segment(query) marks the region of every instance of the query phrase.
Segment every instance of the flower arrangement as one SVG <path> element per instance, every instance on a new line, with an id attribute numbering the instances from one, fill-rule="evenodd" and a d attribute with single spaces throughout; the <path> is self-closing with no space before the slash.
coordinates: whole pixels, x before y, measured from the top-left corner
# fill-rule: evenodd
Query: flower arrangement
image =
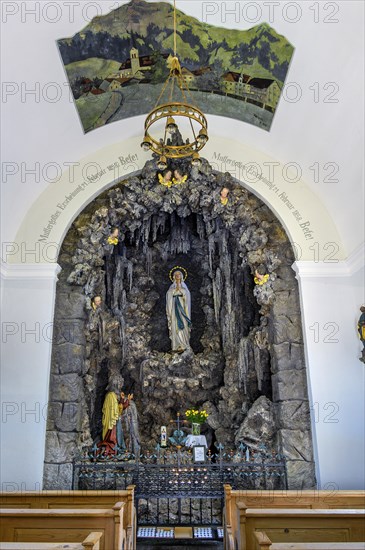
<path id="1" fill-rule="evenodd" d="M 185 412 L 186 419 L 187 418 L 190 422 L 194 423 L 201 424 L 205 422 L 209 415 L 208 414 L 205 410 L 199 411 L 200 410 L 190 409 Z"/>

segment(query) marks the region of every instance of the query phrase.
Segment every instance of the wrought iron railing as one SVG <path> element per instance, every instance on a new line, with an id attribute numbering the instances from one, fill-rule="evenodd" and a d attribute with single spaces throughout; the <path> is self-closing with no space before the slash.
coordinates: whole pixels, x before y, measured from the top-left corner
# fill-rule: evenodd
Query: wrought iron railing
<path id="1" fill-rule="evenodd" d="M 241 444 L 237 450 L 226 450 L 222 444 L 216 444 L 217 453 L 212 454 L 209 450 L 203 463 L 194 463 L 192 452 L 177 445 L 175 448 L 163 449 L 158 446 L 155 451 L 135 456 L 124 452 L 116 446 L 115 455 L 106 454 L 96 446 L 85 451 L 82 457 L 76 458 L 74 462 L 74 489 L 123 489 L 132 484 L 136 486 L 136 496 L 147 497 L 157 497 L 164 496 L 173 497 L 192 496 L 200 498 L 208 497 L 221 497 L 223 493 L 223 485 L 228 483 L 235 489 L 275 489 L 286 488 L 286 473 L 284 457 L 277 453 L 268 451 L 264 446 L 254 449 Z"/>
<path id="2" fill-rule="evenodd" d="M 106 454 L 96 446 L 91 449 L 86 449 L 83 455 L 74 460 L 74 489 L 113 490 L 126 489 L 128 485 L 135 485 L 135 496 L 138 521 L 138 525 L 222 525 L 222 515 L 225 484 L 230 484 L 233 489 L 283 489 L 287 488 L 285 461 L 283 456 L 269 451 L 263 446 L 255 449 L 242 445 L 236 450 L 226 450 L 222 444 L 216 444 L 217 453 L 207 452 L 205 461 L 201 463 L 194 462 L 193 451 L 183 448 L 178 440 L 173 448 L 163 449 L 157 446 L 156 450 L 135 456 L 127 453 L 116 447 L 114 455 Z"/>

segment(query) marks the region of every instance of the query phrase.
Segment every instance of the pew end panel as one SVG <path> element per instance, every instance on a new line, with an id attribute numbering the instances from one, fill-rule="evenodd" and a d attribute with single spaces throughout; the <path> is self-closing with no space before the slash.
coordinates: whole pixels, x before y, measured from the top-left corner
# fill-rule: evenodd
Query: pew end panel
<path id="1" fill-rule="evenodd" d="M 103 532 L 91 532 L 82 543 L 58 543 L 20 542 L 0 542 L 0 550 L 100 550 L 100 540 L 103 535 Z"/>
<path id="2" fill-rule="evenodd" d="M 243 525 L 240 526 L 241 540 L 241 546 L 237 547 L 249 550 L 257 549 L 257 540 L 256 531 L 262 531 L 272 543 L 334 543 L 355 542 L 360 543 L 365 541 L 365 511 L 360 509 L 282 509 L 245 509 Z M 246 535 L 246 543 L 242 538 Z"/>
<path id="3" fill-rule="evenodd" d="M 25 491 L 9 493 L 3 492 L 0 493 L 0 508 L 14 508 L 21 509 L 25 508 L 36 509 L 56 509 L 73 508 L 98 509 L 105 508 L 112 509 L 116 502 L 126 502 L 123 514 L 123 527 L 125 531 L 125 542 L 126 548 L 135 550 L 136 546 L 136 533 L 137 529 L 136 512 L 134 502 L 134 495 L 135 485 L 129 485 L 126 490 L 67 490 Z"/>
<path id="4" fill-rule="evenodd" d="M 365 542 L 328 542 L 316 543 L 312 542 L 280 543 L 272 543 L 265 531 L 256 531 L 255 534 L 256 543 L 255 550 L 365 550 Z"/>
<path id="5" fill-rule="evenodd" d="M 255 550 L 270 550 L 271 548 L 272 542 L 264 531 L 255 531 L 254 535 L 255 537 Z"/>
<path id="6" fill-rule="evenodd" d="M 357 509 L 365 509 L 365 492 L 361 490 L 340 491 L 336 490 L 328 490 L 324 491 L 315 489 L 309 490 L 232 490 L 231 485 L 224 485 L 225 499 L 225 509 L 224 513 L 225 533 L 225 540 L 228 540 L 227 527 L 231 527 L 231 534 L 235 540 L 236 548 L 240 548 L 245 542 L 241 543 L 243 527 L 239 523 L 245 521 L 243 504 L 246 508 L 279 509 L 314 509 L 318 510 Z"/>
<path id="7" fill-rule="evenodd" d="M 124 503 L 118 503 L 115 509 L 95 509 L 85 510 L 80 508 L 74 509 L 0 509 L 1 526 L 0 531 L 0 540 L 4 542 L 21 542 L 54 543 L 61 541 L 68 543 L 87 541 L 88 549 L 92 548 L 87 537 L 96 530 L 101 534 L 98 540 L 99 550 L 108 550 L 112 548 L 116 550 L 121 550 L 124 542 L 123 517 Z"/>

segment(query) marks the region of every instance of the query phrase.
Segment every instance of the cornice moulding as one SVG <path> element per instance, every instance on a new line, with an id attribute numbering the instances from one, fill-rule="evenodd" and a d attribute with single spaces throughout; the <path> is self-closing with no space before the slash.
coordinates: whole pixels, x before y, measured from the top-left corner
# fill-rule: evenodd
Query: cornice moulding
<path id="1" fill-rule="evenodd" d="M 62 268 L 57 263 L 37 264 L 12 264 L 1 262 L 0 271 L 2 281 L 3 280 L 58 280 L 58 275 Z"/>
<path id="2" fill-rule="evenodd" d="M 333 278 L 340 277 L 350 277 L 360 270 L 364 268 L 364 244 L 360 244 L 345 261 L 332 262 L 314 261 L 297 261 L 292 264 L 292 267 L 295 272 L 297 277 L 304 278 L 314 278 L 329 277 Z M 5 262 L 1 262 L 0 269 L 1 280 L 43 280 L 58 280 L 58 275 L 62 268 L 56 263 L 45 263 L 29 264 L 25 263 L 19 264 L 10 264 Z"/>
<path id="3" fill-rule="evenodd" d="M 350 277 L 362 269 L 364 269 L 364 244 L 359 245 L 345 261 L 333 261 L 329 262 L 319 261 L 297 261 L 292 264 L 292 269 L 295 271 L 297 278 L 327 278 Z"/>
<path id="4" fill-rule="evenodd" d="M 363 242 L 350 254 L 346 261 L 349 270 L 351 275 L 355 274 L 358 271 L 364 268 L 365 264 L 365 242 Z"/>

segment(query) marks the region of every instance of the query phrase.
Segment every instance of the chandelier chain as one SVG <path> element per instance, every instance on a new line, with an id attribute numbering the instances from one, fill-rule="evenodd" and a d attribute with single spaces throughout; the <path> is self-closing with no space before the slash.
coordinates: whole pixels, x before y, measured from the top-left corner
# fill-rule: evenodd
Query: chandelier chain
<path id="1" fill-rule="evenodd" d="M 189 120 L 191 128 L 194 138 L 194 142 L 196 142 L 196 138 L 197 140 L 194 128 L 192 122 L 191 118 L 189 118 Z"/>
<path id="2" fill-rule="evenodd" d="M 177 23 L 176 4 L 176 0 L 174 0 L 174 54 L 175 58 L 177 54 Z"/>
<path id="3" fill-rule="evenodd" d="M 181 86 L 185 85 L 186 89 L 187 94 L 188 93 L 190 100 L 191 105 L 197 107 L 196 102 L 195 104 L 194 99 L 191 92 L 189 88 L 188 82 L 183 80 L 182 76 L 180 76 L 181 80 Z M 184 97 L 184 98 L 186 102 L 189 102 L 185 94 Z"/>
<path id="4" fill-rule="evenodd" d="M 170 80 L 170 75 L 167 80 L 165 82 L 161 92 L 155 104 L 154 109 L 159 105 L 162 97 L 168 85 Z"/>
<path id="5" fill-rule="evenodd" d="M 177 19 L 176 0 L 173 1 L 173 27 L 174 55 L 169 55 L 167 61 L 169 73 L 162 87 L 154 108 L 148 115 L 145 121 L 145 134 L 141 146 L 146 151 L 150 150 L 159 155 L 158 168 L 162 170 L 168 167 L 167 159 L 192 157 L 191 164 L 198 167 L 201 162 L 198 152 L 208 142 L 207 121 L 204 115 L 196 105 L 189 87 L 189 81 L 190 75 L 188 69 L 182 69 L 177 54 Z M 191 132 L 187 139 L 183 136 L 179 129 L 179 122 L 188 118 Z M 150 133 L 150 128 L 158 121 L 164 121 L 164 132 L 158 137 Z M 193 122 L 201 127 L 198 133 Z M 181 98 L 174 97 L 179 92 Z M 162 100 L 165 94 L 166 102 Z M 155 125 L 154 130 L 159 129 Z"/>
<path id="6" fill-rule="evenodd" d="M 170 102 L 174 101 L 173 100 L 173 96 L 175 84 L 175 80 L 173 77 L 171 82 L 170 97 Z"/>

